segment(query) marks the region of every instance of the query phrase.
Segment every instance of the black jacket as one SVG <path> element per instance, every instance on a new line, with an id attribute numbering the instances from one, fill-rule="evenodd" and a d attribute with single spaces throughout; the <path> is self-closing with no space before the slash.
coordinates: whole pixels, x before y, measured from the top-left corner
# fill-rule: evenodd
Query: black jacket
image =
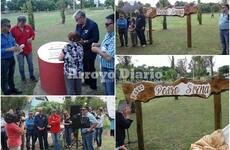
<path id="1" fill-rule="evenodd" d="M 136 30 L 141 30 L 141 28 L 146 26 L 145 17 L 145 16 L 141 14 L 142 15 L 138 15 L 136 19 Z"/>
<path id="2" fill-rule="evenodd" d="M 133 121 L 129 119 L 124 118 L 123 114 L 119 112 L 116 112 L 116 147 L 118 147 L 124 145 L 125 135 L 125 129 L 128 129 Z"/>

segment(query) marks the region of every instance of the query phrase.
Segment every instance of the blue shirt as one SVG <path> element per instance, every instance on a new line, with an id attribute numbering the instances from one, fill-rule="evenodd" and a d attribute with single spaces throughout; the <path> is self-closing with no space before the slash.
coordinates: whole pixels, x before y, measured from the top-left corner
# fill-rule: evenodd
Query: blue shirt
<path id="1" fill-rule="evenodd" d="M 41 128 L 45 127 L 45 131 L 47 129 L 48 121 L 47 116 L 43 115 L 37 115 L 36 117 L 35 115 L 34 124 L 36 128 L 40 127 Z"/>
<path id="2" fill-rule="evenodd" d="M 16 46 L 15 41 L 11 33 L 9 32 L 8 32 L 6 37 L 5 35 L 1 33 L 1 59 L 4 59 L 14 57 L 14 52 L 12 51 L 6 51 L 7 48 L 10 48 L 15 46 L 15 44 Z"/>
<path id="3" fill-rule="evenodd" d="M 97 123 L 98 123 L 98 122 L 95 117 L 92 113 L 88 112 L 85 116 L 82 117 L 88 117 L 89 119 L 90 125 Z M 81 129 L 82 133 L 86 133 L 88 128 L 83 128 Z"/>
<path id="4" fill-rule="evenodd" d="M 119 18 L 119 20 L 118 18 L 116 24 L 118 29 L 127 29 L 127 19 L 124 18 L 122 19 Z"/>
<path id="5" fill-rule="evenodd" d="M 229 15 L 227 14 L 221 14 L 219 22 L 219 28 L 222 30 L 228 30 L 229 28 Z"/>
<path id="6" fill-rule="evenodd" d="M 76 25 L 76 32 L 79 32 L 80 36 L 83 40 L 87 40 L 89 41 L 88 43 L 84 43 L 83 46 L 84 51 L 88 51 L 88 52 L 92 53 L 92 55 L 96 56 L 95 53 L 94 54 L 91 50 L 91 47 L 92 43 L 97 43 L 99 40 L 99 32 L 98 25 L 92 20 L 88 18 L 87 17 L 85 25 L 83 26 L 79 24 Z"/>
<path id="7" fill-rule="evenodd" d="M 33 131 L 34 129 L 34 118 L 27 118 L 25 123 L 26 125 L 27 132 L 28 131 Z"/>
<path id="8" fill-rule="evenodd" d="M 97 57 L 97 61 L 99 61 L 101 65 L 101 67 L 112 69 L 114 69 L 114 60 L 115 48 L 115 44 L 114 46 L 115 39 L 114 32 L 109 33 L 107 32 L 104 39 L 101 44 L 100 48 L 102 49 L 100 50 L 105 50 L 108 55 L 112 57 L 112 59 L 111 60 L 107 60 L 102 57 L 99 54 Z"/>

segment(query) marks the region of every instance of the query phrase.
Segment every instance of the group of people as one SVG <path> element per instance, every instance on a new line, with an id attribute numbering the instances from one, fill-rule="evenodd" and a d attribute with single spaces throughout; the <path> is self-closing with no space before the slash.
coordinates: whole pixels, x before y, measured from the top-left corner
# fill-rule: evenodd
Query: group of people
<path id="1" fill-rule="evenodd" d="M 26 17 L 24 16 L 19 16 L 17 19 L 17 25 L 16 25 L 11 28 L 10 20 L 9 20 L 5 18 L 1 19 L 1 89 L 4 95 L 10 95 L 12 94 L 17 95 L 23 93 L 15 87 L 14 79 L 15 65 L 14 52 L 15 54 L 16 52 L 19 71 L 21 78 L 22 81 L 26 83 L 26 77 L 24 69 L 24 60 L 26 59 L 28 65 L 29 75 L 31 81 L 36 82 L 36 79 L 34 75 L 33 60 L 32 55 L 33 57 L 32 48 L 32 42 L 35 38 L 35 33 L 31 27 L 31 26 L 26 24 Z"/>
<path id="2" fill-rule="evenodd" d="M 146 47 L 147 41 L 146 43 L 145 33 L 145 29 L 146 23 L 144 14 L 140 13 L 140 11 L 139 10 L 135 10 L 135 13 L 136 17 L 134 17 L 130 18 L 129 15 L 122 12 L 119 13 L 118 18 L 116 21 L 117 30 L 119 35 L 120 43 L 121 44 L 120 47 L 126 46 L 127 48 L 128 46 L 128 32 L 130 32 L 130 36 L 132 44 L 132 47 L 134 47 L 138 45 L 138 39 L 139 39 L 141 47 Z"/>
<path id="3" fill-rule="evenodd" d="M 100 44 L 99 42 L 99 31 L 97 23 L 86 17 L 85 11 L 79 10 L 74 15 L 75 21 L 77 22 L 76 29 L 68 34 L 69 43 L 65 46 L 60 55 L 59 59 L 64 61 L 64 67 L 63 71 L 67 94 L 68 95 L 81 95 L 82 85 L 89 86 L 92 91 L 96 94 L 97 90 L 97 74 L 101 75 L 101 81 L 104 86 L 104 91 L 105 95 L 114 95 L 114 57 L 115 53 L 114 36 L 114 14 L 107 16 L 105 23 L 106 33 L 104 38 Z M 19 16 L 17 25 L 11 28 L 10 20 L 5 18 L 1 19 L 1 82 L 1 88 L 4 95 L 19 94 L 23 93 L 15 88 L 14 79 L 15 64 L 14 53 L 16 53 L 18 61 L 21 78 L 22 82 L 26 82 L 24 67 L 24 59 L 26 58 L 28 65 L 30 77 L 31 81 L 36 81 L 34 74 L 33 63 L 32 42 L 35 38 L 35 33 L 30 25 L 26 24 L 26 16 Z M 95 59 L 99 62 L 100 69 L 99 73 L 96 72 L 95 65 Z M 84 83 L 82 83 L 82 79 L 84 79 Z"/>
<path id="4" fill-rule="evenodd" d="M 98 43 L 99 39 L 99 31 L 97 23 L 90 19 L 86 17 L 86 14 L 81 9 L 74 14 L 74 17 L 77 23 L 75 31 L 68 34 L 69 44 L 66 45 L 62 51 L 59 58 L 60 60 L 64 60 L 64 73 L 67 92 L 67 95 L 80 95 L 81 93 L 82 78 L 84 78 L 84 85 L 88 85 L 93 91 L 97 90 L 97 76 L 93 76 L 96 70 L 95 67 L 95 58 L 99 62 L 102 75 L 101 77 L 103 82 L 105 91 L 105 95 L 114 95 L 114 57 L 115 53 L 114 36 L 114 13 L 106 17 L 105 27 L 107 31 L 105 36 L 101 43 Z"/>
<path id="5" fill-rule="evenodd" d="M 29 149 L 35 150 L 35 144 L 38 138 L 40 150 L 49 150 L 48 137 L 48 132 L 50 132 L 52 138 L 54 150 L 59 150 L 63 149 L 61 136 L 64 132 L 65 148 L 67 149 L 71 148 L 73 144 L 73 140 L 72 136 L 75 130 L 80 130 L 78 129 L 74 129 L 72 125 L 75 123 L 68 112 L 64 111 L 62 117 L 56 110 L 52 110 L 49 116 L 46 116 L 43 112 L 42 108 L 38 108 L 35 113 L 31 111 L 28 113 L 28 117 L 25 117 L 25 114 L 21 112 L 17 113 L 12 110 L 8 111 L 4 116 L 4 119 L 1 120 L 1 144 L 3 150 L 24 150 L 24 139 L 26 139 L 26 150 L 31 150 Z M 90 106 L 83 106 L 81 109 L 81 117 L 87 118 L 86 124 L 90 126 L 80 128 L 83 144 L 83 150 L 94 150 L 94 141 L 96 144 L 98 150 L 101 148 L 102 144 L 103 123 L 105 116 L 103 112 L 103 108 L 99 107 L 95 114 L 92 110 Z"/>

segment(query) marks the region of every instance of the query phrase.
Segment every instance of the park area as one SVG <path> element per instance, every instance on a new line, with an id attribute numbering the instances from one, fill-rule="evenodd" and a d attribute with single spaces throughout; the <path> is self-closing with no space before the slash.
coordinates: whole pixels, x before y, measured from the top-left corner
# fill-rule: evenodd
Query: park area
<path id="1" fill-rule="evenodd" d="M 181 150 L 189 149 L 192 143 L 193 143 L 200 139 L 205 135 L 212 133 L 214 130 L 214 109 L 213 98 L 212 96 L 207 99 L 196 98 L 192 97 L 181 97 L 177 100 L 173 97 L 155 99 L 147 103 L 142 103 L 143 117 L 143 131 L 144 137 L 145 149 L 149 150 L 152 149 L 159 149 L 170 150 L 174 149 Z M 135 113 L 130 116 L 134 120 L 129 130 L 129 142 L 127 137 L 126 140 L 126 144 L 129 150 L 134 150 L 138 149 L 137 137 L 136 126 L 136 117 Z M 225 92 L 221 94 L 222 101 L 221 105 L 222 107 L 222 128 L 229 124 L 229 92 Z M 119 100 L 124 100 L 124 96 L 121 88 L 121 84 L 117 84 L 116 91 L 117 89 L 117 105 L 119 102 Z"/>
<path id="2" fill-rule="evenodd" d="M 52 11 L 34 12 L 35 26 L 36 29 L 35 34 L 36 34 L 35 39 L 32 44 L 33 46 L 33 54 L 34 70 L 36 78 L 39 79 L 39 74 L 38 61 L 37 50 L 43 45 L 50 42 L 57 41 L 63 41 L 68 42 L 67 34 L 71 31 L 75 31 L 76 25 L 76 23 L 73 17 L 74 11 L 72 10 L 68 10 L 64 13 L 66 13 L 66 19 L 65 24 L 61 24 L 61 20 L 60 11 Z M 98 24 L 100 35 L 100 43 L 103 39 L 106 31 L 104 23 L 105 21 L 105 17 L 114 12 L 113 11 L 112 9 L 106 9 L 102 8 L 104 9 L 85 9 L 86 14 L 89 18 L 93 20 Z M 26 82 L 28 83 L 21 82 L 20 76 L 18 68 L 18 63 L 16 63 L 15 76 L 15 83 L 17 88 L 23 91 L 22 95 L 33 95 L 37 83 L 35 82 Z M 17 21 L 17 16 L 24 14 L 22 13 L 10 13 L 8 14 L 2 14 L 2 18 L 8 18 L 11 22 L 11 26 L 16 25 Z M 97 94 L 102 95 L 103 95 L 103 88 L 100 82 L 100 80 L 98 80 L 98 85 Z M 86 93 L 83 95 L 91 95 L 92 93 L 89 88 L 86 88 L 82 90 Z M 25 66 L 25 71 L 27 78 L 29 75 L 28 66 Z M 100 69 L 98 64 L 95 60 L 96 69 L 98 70 Z"/>
<path id="3" fill-rule="evenodd" d="M 130 150 L 143 149 L 142 142 L 146 150 L 154 149 L 161 150 L 183 150 L 190 149 L 191 145 L 203 137 L 212 133 L 217 129 L 224 129 L 229 123 L 229 85 L 228 72 L 227 57 L 219 56 L 117 56 L 117 70 L 116 97 L 117 111 L 122 112 L 120 109 L 125 100 L 132 109 L 130 117 L 133 121 L 126 135 L 125 142 L 125 146 Z M 195 90 L 200 92 L 194 92 L 189 94 L 190 88 L 194 90 L 195 87 L 201 86 L 208 85 L 210 91 L 204 95 L 199 95 L 206 92 L 203 90 Z M 219 97 L 213 93 L 213 87 L 223 89 L 218 93 L 221 93 Z M 226 86 L 223 88 L 219 88 L 222 86 Z"/>
<path id="4" fill-rule="evenodd" d="M 197 19 L 197 14 L 192 15 L 192 48 L 187 48 L 187 28 L 186 15 L 184 18 L 176 17 L 167 17 L 167 21 L 168 29 L 163 31 L 162 27 L 162 23 L 163 17 L 157 17 L 152 20 L 152 27 L 153 31 L 152 33 L 153 41 L 152 45 L 148 45 L 144 48 L 138 47 L 140 46 L 135 47 L 131 47 L 131 42 L 130 35 L 128 35 L 128 39 L 129 47 L 124 47 L 120 48 L 119 39 L 117 35 L 117 54 L 125 55 L 128 54 L 138 55 L 139 54 L 149 55 L 153 54 L 157 55 L 164 54 L 172 54 L 181 55 L 186 54 L 190 55 L 197 54 L 195 55 L 204 54 L 215 54 L 217 55 L 221 53 L 221 45 L 219 35 L 218 22 L 219 18 L 219 14 L 215 13 L 214 18 L 211 18 L 211 13 L 202 14 L 203 18 L 203 24 L 199 26 Z M 145 34 L 148 43 L 149 38 L 147 36 L 149 35 L 146 30 Z M 148 22 L 145 29 L 148 30 Z"/>

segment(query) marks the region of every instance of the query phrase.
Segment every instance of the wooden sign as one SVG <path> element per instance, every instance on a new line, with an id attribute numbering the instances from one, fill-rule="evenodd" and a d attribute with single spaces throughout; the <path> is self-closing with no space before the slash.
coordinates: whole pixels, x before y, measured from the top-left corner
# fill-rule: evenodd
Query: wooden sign
<path id="1" fill-rule="evenodd" d="M 186 6 L 182 7 L 174 7 L 158 8 L 152 8 L 154 7 L 146 8 L 145 6 L 144 11 L 144 13 L 146 17 L 155 18 L 153 17 L 162 16 L 172 16 L 185 17 L 183 16 L 192 14 L 197 13 L 198 8 L 196 7 L 198 6 Z"/>
<path id="2" fill-rule="evenodd" d="M 130 101 L 134 100 L 144 102 L 146 102 L 157 97 L 181 96 L 197 96 L 203 98 L 207 98 L 212 94 L 217 94 L 221 92 L 229 89 L 229 80 L 219 76 L 214 76 L 211 80 L 203 81 L 195 81 L 184 78 L 181 78 L 173 83 L 156 83 L 145 81 L 138 83 L 135 84 L 131 83 L 124 83 L 122 87 L 126 98 L 126 100 Z"/>

